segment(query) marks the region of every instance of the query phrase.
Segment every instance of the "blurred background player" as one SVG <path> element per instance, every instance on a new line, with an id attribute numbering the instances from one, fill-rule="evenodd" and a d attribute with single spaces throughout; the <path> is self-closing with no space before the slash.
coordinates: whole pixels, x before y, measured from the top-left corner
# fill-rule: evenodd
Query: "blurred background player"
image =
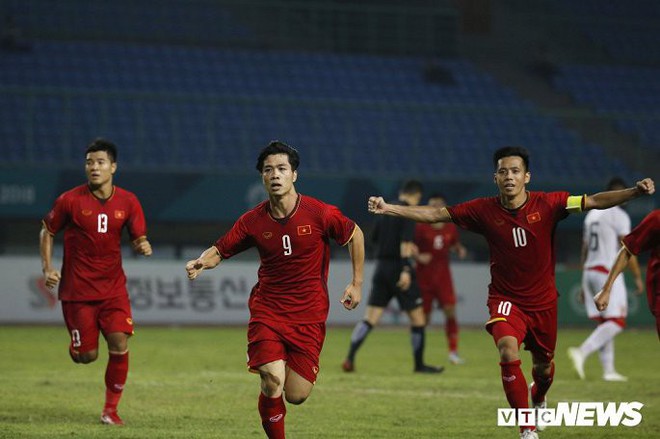
<path id="1" fill-rule="evenodd" d="M 319 358 L 325 338 L 325 324 L 329 310 L 327 282 L 329 264 L 330 238 L 349 249 L 353 270 L 353 278 L 342 294 L 341 303 L 350 311 L 360 304 L 363 278 L 364 250 L 363 233 L 356 223 L 343 215 L 338 208 L 297 192 L 294 185 L 298 177 L 299 155 L 295 149 L 279 141 L 273 141 L 260 152 L 256 165 L 269 198 L 241 216 L 227 233 L 219 239 L 197 259 L 187 263 L 186 270 L 190 279 L 194 279 L 205 269 L 215 268 L 223 261 L 251 247 L 258 247 L 261 263 L 258 272 L 258 281 L 251 291 L 249 302 L 250 316 L 248 327 L 248 367 L 262 377 L 258 406 L 264 430 L 269 438 L 285 438 L 284 419 L 286 414 L 283 393 L 290 404 L 300 405 L 307 399 L 313 389 L 319 369 Z"/>
<path id="2" fill-rule="evenodd" d="M 401 218 L 382 217 L 378 219 L 372 237 L 377 246 L 376 254 L 377 262 L 372 282 L 372 287 L 366 312 L 363 320 L 357 323 L 351 336 L 351 342 L 347 356 L 342 365 L 344 372 L 353 372 L 355 368 L 355 355 L 372 329 L 377 325 L 390 301 L 396 297 L 401 310 L 407 312 L 411 325 L 411 339 L 414 361 L 414 371 L 422 373 L 440 373 L 444 368 L 426 365 L 423 360 L 425 344 L 425 319 L 420 292 L 413 273 L 412 258 L 417 251 L 413 242 L 415 223 Z M 409 180 L 404 183 L 399 192 L 398 200 L 393 203 L 409 206 L 416 206 L 421 202 L 423 188 L 421 183 L 415 180 Z"/>
<path id="3" fill-rule="evenodd" d="M 655 316 L 657 333 L 660 339 L 660 209 L 655 209 L 644 218 L 622 241 L 623 245 L 607 278 L 602 290 L 594 298 L 595 305 L 600 311 L 607 310 L 615 280 L 628 264 L 630 258 L 643 252 L 650 251 L 651 255 L 648 262 L 646 277 L 647 299 L 651 313 Z"/>
<path id="4" fill-rule="evenodd" d="M 457 227 L 452 223 L 444 223 L 440 222 L 431 224 L 421 223 L 416 224 L 414 242 L 419 250 L 415 258 L 417 262 L 416 269 L 417 279 L 423 302 L 423 307 L 426 319 L 426 326 L 430 324 L 434 301 L 438 302 L 438 307 L 443 311 L 445 318 L 445 331 L 448 343 L 449 355 L 449 361 L 453 364 L 461 364 L 465 361 L 458 355 L 458 344 L 459 332 L 455 309 L 456 297 L 450 269 L 450 251 L 456 252 L 460 259 L 465 259 L 467 251 L 460 241 Z M 429 197 L 428 205 L 441 208 L 446 206 L 446 198 L 440 194 L 433 194 Z"/>
<path id="5" fill-rule="evenodd" d="M 52 289 L 59 282 L 59 293 L 65 322 L 71 338 L 69 352 L 73 362 L 87 364 L 97 360 L 99 331 L 103 334 L 108 346 L 109 357 L 105 373 L 106 397 L 101 419 L 104 424 L 123 425 L 117 409 L 128 374 L 128 339 L 133 333 L 132 315 L 121 258 L 121 230 L 126 227 L 132 240 L 133 250 L 148 257 L 153 253 L 146 236 L 146 222 L 140 202 L 133 193 L 113 185 L 113 176 L 117 169 L 117 147 L 107 140 L 97 139 L 89 145 L 86 151 L 85 170 L 88 182 L 61 194 L 56 200 L 52 209 L 44 219 L 40 237 L 40 251 L 45 284 Z M 61 272 L 52 266 L 53 236 L 64 229 L 64 254 Z"/>
<path id="6" fill-rule="evenodd" d="M 608 208 L 625 202 L 642 195 L 655 193 L 654 183 L 650 178 L 637 182 L 635 187 L 619 191 L 602 192 L 589 196 L 572 196 L 567 192 L 528 192 L 525 187 L 530 181 L 529 154 L 525 148 L 508 146 L 499 149 L 493 154 L 494 181 L 500 191 L 498 196 L 471 200 L 454 206 L 440 208 L 431 206 L 406 206 L 386 203 L 382 197 L 370 197 L 368 207 L 370 212 L 411 219 L 415 221 L 431 223 L 452 221 L 461 227 L 484 235 L 490 248 L 491 281 L 487 303 L 490 315 L 485 327 L 493 338 L 499 353 L 502 383 L 510 407 L 518 409 L 529 407 L 527 383 L 521 369 L 520 346 L 524 341 L 526 350 L 531 351 L 533 366 L 532 370 L 533 382 L 529 388 L 533 407 L 546 408 L 546 395 L 554 376 L 554 364 L 553 360 L 557 334 L 557 291 L 555 283 L 555 258 L 553 240 L 557 223 L 567 217 L 569 213 Z M 535 427 L 520 427 L 520 437 L 526 439 L 538 438 Z"/>
<path id="7" fill-rule="evenodd" d="M 604 210 L 593 210 L 587 213 L 584 220 L 581 260 L 583 268 L 582 283 L 582 291 L 588 317 L 598 322 L 598 326 L 594 330 L 579 347 L 568 348 L 568 354 L 580 379 L 585 379 L 584 363 L 589 355 L 598 350 L 603 372 L 603 379 L 607 381 L 627 381 L 626 377 L 616 372 L 614 364 L 614 339 L 624 328 L 628 309 L 626 288 L 623 276 L 618 276 L 614 283 L 609 308 L 602 312 L 598 311 L 592 297 L 601 290 L 620 246 L 620 241 L 630 232 L 631 226 L 630 217 L 621 206 L 615 206 Z M 629 267 L 634 276 L 638 294 L 643 291 L 643 284 L 637 259 L 633 255 L 629 262 Z M 621 190 L 627 187 L 622 178 L 614 178 L 607 184 L 607 190 Z"/>

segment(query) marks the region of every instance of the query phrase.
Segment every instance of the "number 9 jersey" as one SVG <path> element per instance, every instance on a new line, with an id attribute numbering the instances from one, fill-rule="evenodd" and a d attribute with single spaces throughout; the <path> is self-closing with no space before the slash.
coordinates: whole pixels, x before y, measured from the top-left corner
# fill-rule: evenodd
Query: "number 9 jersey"
<path id="1" fill-rule="evenodd" d="M 226 259 L 251 247 L 258 248 L 261 263 L 258 272 L 258 282 L 252 290 L 249 302 L 251 321 L 270 320 L 294 323 L 325 323 L 329 309 L 327 282 L 330 254 L 330 239 L 343 246 L 351 240 L 356 226 L 354 222 L 342 214 L 338 208 L 311 197 L 299 195 L 296 206 L 290 215 L 281 219 L 274 218 L 271 214 L 268 201 L 263 202 L 241 216 L 227 233 L 215 242 L 215 246 L 222 258 Z"/>

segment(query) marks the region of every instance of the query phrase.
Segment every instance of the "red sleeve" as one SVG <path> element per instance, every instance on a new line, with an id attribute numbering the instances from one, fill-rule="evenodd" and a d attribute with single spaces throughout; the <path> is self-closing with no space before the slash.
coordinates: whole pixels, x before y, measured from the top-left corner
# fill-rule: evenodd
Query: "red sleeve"
<path id="1" fill-rule="evenodd" d="M 330 237 L 334 239 L 339 245 L 346 245 L 353 235 L 356 226 L 355 222 L 343 215 L 337 207 L 330 205 L 326 205 L 325 214 L 326 231 Z"/>
<path id="2" fill-rule="evenodd" d="M 648 215 L 623 239 L 623 243 L 630 252 L 636 255 L 653 248 L 660 244 L 660 210 L 656 209 Z"/>
<path id="3" fill-rule="evenodd" d="M 483 205 L 485 199 L 478 198 L 452 206 L 446 207 L 454 223 L 460 227 L 464 228 L 464 229 L 480 233 L 482 229 L 479 219 L 482 203 Z"/>
<path id="4" fill-rule="evenodd" d="M 569 193 L 564 191 L 554 192 L 546 193 L 545 197 L 552 209 L 555 214 L 557 221 L 564 219 L 569 215 L 569 211 L 567 209 L 567 202 L 570 195 Z"/>
<path id="5" fill-rule="evenodd" d="M 138 238 L 146 236 L 147 232 L 146 221 L 142 207 L 137 197 L 132 195 L 131 200 L 131 215 L 129 219 L 128 226 L 129 235 L 133 241 Z"/>
<path id="6" fill-rule="evenodd" d="M 56 199 L 52 209 L 43 219 L 43 222 L 49 232 L 54 235 L 55 234 L 65 227 L 69 220 L 70 201 L 66 194 L 62 194 Z"/>
<path id="7" fill-rule="evenodd" d="M 229 231 L 215 242 L 214 245 L 223 259 L 227 259 L 249 248 L 253 245 L 247 226 L 246 227 L 245 214 L 237 220 Z"/>

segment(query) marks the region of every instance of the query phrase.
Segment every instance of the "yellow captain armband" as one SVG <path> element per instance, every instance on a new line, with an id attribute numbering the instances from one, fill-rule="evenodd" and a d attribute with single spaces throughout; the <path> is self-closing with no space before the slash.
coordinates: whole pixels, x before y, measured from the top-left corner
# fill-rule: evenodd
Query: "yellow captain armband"
<path id="1" fill-rule="evenodd" d="M 566 203 L 566 210 L 572 213 L 576 213 L 584 211 L 584 205 L 586 194 L 579 196 L 569 196 Z"/>

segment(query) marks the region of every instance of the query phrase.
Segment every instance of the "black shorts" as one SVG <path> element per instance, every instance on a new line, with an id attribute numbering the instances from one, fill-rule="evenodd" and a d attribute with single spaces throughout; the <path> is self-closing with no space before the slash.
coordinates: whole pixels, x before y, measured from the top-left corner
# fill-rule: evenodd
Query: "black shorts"
<path id="1" fill-rule="evenodd" d="M 419 288 L 416 281 L 414 273 L 411 273 L 412 281 L 410 288 L 405 292 L 400 290 L 396 285 L 399 280 L 402 268 L 401 262 L 394 260 L 378 260 L 372 283 L 372 288 L 370 293 L 368 305 L 383 308 L 387 307 L 392 298 L 396 297 L 399 304 L 400 309 L 404 311 L 410 311 L 418 307 L 422 306 L 422 300 Z"/>

